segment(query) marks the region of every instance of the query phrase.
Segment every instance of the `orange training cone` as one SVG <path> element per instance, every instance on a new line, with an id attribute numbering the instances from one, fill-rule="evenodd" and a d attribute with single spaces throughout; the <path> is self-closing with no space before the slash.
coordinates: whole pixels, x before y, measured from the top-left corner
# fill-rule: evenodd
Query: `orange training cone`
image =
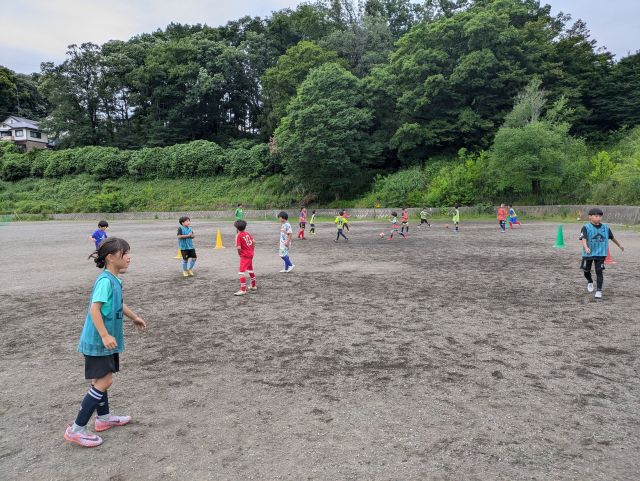
<path id="1" fill-rule="evenodd" d="M 180 249 L 178 249 L 177 255 L 173 258 L 176 259 L 182 259 L 182 257 Z"/>
<path id="2" fill-rule="evenodd" d="M 617 261 L 613 261 L 612 256 L 611 258 L 610 248 L 608 248 L 607 256 L 604 262 L 606 264 L 615 264 L 616 262 Z"/>
<path id="3" fill-rule="evenodd" d="M 215 250 L 216 249 L 221 249 L 225 248 L 222 243 L 221 233 L 219 227 L 217 231 Z"/>

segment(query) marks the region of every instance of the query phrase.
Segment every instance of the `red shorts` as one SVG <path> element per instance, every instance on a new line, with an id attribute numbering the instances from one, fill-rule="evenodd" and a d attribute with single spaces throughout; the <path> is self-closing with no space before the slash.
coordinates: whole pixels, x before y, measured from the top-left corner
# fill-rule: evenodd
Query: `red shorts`
<path id="1" fill-rule="evenodd" d="M 239 273 L 243 273 L 247 271 L 253 271 L 252 258 L 241 257 L 240 260 Z"/>

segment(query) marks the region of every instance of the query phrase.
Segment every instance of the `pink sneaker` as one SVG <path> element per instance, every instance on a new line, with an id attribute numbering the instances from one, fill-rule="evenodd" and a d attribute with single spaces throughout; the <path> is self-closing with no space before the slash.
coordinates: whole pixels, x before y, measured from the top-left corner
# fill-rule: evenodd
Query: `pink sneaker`
<path id="1" fill-rule="evenodd" d="M 111 427 L 122 426 L 127 424 L 132 420 L 131 416 L 121 416 L 112 415 L 106 420 L 101 420 L 98 418 L 96 418 L 95 423 L 95 431 L 101 432 L 110 429 Z"/>
<path id="2" fill-rule="evenodd" d="M 66 430 L 64 435 L 64 439 L 68 441 L 79 445 L 85 447 L 95 447 L 100 445 L 104 442 L 102 438 L 87 430 L 86 428 L 78 432 L 73 432 L 71 424 L 69 425 Z"/>

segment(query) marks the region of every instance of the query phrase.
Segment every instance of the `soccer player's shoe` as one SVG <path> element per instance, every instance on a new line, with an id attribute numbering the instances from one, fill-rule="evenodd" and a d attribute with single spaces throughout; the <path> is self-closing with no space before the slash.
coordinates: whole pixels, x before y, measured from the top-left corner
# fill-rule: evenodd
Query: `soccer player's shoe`
<path id="1" fill-rule="evenodd" d="M 247 288 L 249 289 L 247 290 L 256 291 L 258 290 L 257 286 L 251 286 Z"/>
<path id="2" fill-rule="evenodd" d="M 590 293 L 594 291 L 594 287 L 593 283 L 587 283 L 587 291 Z"/>
<path id="3" fill-rule="evenodd" d="M 182 276 L 185 277 L 189 277 L 189 273 L 186 271 L 182 271 Z"/>
<path id="4" fill-rule="evenodd" d="M 187 272 L 189 276 L 195 276 L 195 274 L 191 269 L 187 269 Z"/>
<path id="5" fill-rule="evenodd" d="M 291 272 L 295 267 L 296 266 L 292 264 L 285 272 Z"/>
<path id="6" fill-rule="evenodd" d="M 77 432 L 74 432 L 70 424 L 66 429 L 64 437 L 67 441 L 77 444 L 84 447 L 95 447 L 101 445 L 103 442 L 102 438 L 91 432 L 85 427 Z"/>
<path id="7" fill-rule="evenodd" d="M 131 422 L 131 416 L 123 416 L 109 415 L 109 419 L 103 420 L 96 418 L 95 423 L 95 430 L 98 432 L 104 431 L 117 426 L 123 426 Z"/>
<path id="8" fill-rule="evenodd" d="M 242 290 L 238 291 L 233 294 L 236 296 L 243 296 L 247 294 L 247 292 Z"/>
<path id="9" fill-rule="evenodd" d="M 596 291 L 595 294 L 595 298 L 598 299 L 602 298 L 602 292 L 600 291 Z"/>

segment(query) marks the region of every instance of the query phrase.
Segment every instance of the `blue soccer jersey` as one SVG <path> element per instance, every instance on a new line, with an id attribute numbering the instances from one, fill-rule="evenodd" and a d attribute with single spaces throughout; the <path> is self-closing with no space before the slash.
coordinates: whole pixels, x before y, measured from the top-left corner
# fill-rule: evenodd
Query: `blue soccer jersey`
<path id="1" fill-rule="evenodd" d="M 193 238 L 178 238 L 179 250 L 188 250 L 193 249 Z M 193 232 L 191 227 L 181 226 L 177 230 L 177 235 L 187 235 Z"/>

